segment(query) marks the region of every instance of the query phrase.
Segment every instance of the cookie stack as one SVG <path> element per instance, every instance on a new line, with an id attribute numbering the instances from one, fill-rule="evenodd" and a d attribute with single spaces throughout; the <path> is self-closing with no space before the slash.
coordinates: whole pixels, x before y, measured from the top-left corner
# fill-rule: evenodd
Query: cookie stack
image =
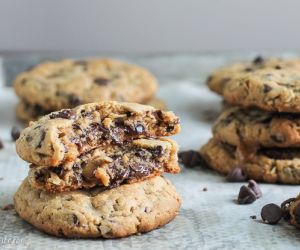
<path id="1" fill-rule="evenodd" d="M 31 68 L 17 76 L 14 82 L 14 89 L 20 100 L 16 110 L 17 117 L 22 121 L 27 122 L 36 120 L 41 116 L 45 115 L 51 112 L 67 108 L 72 108 L 81 104 L 110 100 L 115 101 L 144 103 L 163 109 L 165 108 L 163 101 L 154 98 L 157 90 L 157 80 L 149 71 L 136 65 L 132 65 L 115 60 L 107 59 L 90 59 L 82 61 L 64 60 L 56 62 L 46 62 Z"/>
<path id="2" fill-rule="evenodd" d="M 223 96 L 227 106 L 215 123 L 213 129 L 213 138 L 199 150 L 210 167 L 223 174 L 227 174 L 237 167 L 242 168 L 249 178 L 264 182 L 294 184 L 300 184 L 300 63 L 300 59 L 265 59 L 258 57 L 251 62 L 240 63 L 219 69 L 211 74 L 207 81 L 209 88 L 213 91 Z"/>
<path id="3" fill-rule="evenodd" d="M 17 153 L 21 158 L 30 163 L 30 170 L 28 176 L 15 194 L 15 209 L 21 217 L 38 228 L 46 232 L 57 236 L 72 237 L 122 237 L 141 232 L 146 232 L 166 224 L 177 215 L 181 202 L 180 198 L 172 184 L 160 175 L 164 172 L 177 174 L 180 170 L 177 159 L 177 152 L 178 148 L 176 142 L 165 137 L 175 134 L 180 131 L 179 119 L 171 112 L 162 111 L 146 105 L 105 101 L 107 102 L 93 103 L 79 106 L 73 109 L 65 109 L 46 115 L 23 130 L 16 144 Z"/>

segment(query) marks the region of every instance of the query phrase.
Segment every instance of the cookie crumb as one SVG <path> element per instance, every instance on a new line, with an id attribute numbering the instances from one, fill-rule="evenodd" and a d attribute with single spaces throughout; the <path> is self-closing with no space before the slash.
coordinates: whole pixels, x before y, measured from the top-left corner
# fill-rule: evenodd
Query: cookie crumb
<path id="1" fill-rule="evenodd" d="M 204 192 L 208 191 L 208 190 L 205 186 L 202 191 Z"/>
<path id="2" fill-rule="evenodd" d="M 14 204 L 8 204 L 3 207 L 2 208 L 3 211 L 11 210 L 14 209 Z"/>
<path id="3" fill-rule="evenodd" d="M 253 215 L 249 217 L 254 220 L 258 218 L 257 217 L 256 215 Z"/>

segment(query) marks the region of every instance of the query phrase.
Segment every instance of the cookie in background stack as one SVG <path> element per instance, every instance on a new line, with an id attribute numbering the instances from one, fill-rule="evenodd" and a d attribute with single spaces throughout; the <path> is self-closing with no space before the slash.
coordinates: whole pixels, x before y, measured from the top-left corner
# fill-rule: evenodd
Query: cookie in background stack
<path id="1" fill-rule="evenodd" d="M 236 167 L 242 168 L 249 178 L 259 181 L 275 183 L 300 184 L 300 59 L 265 59 L 258 57 L 251 62 L 234 64 L 217 70 L 211 74 L 207 81 L 209 88 L 215 92 L 223 96 L 225 102 L 229 104 L 216 121 L 213 127 L 213 138 L 200 149 L 200 153 L 210 167 L 223 174 L 227 174 Z"/>
<path id="2" fill-rule="evenodd" d="M 89 59 L 80 61 L 70 60 L 64 60 L 56 62 L 45 62 L 33 67 L 17 76 L 14 82 L 14 88 L 16 93 L 20 100 L 16 108 L 17 117 L 21 120 L 27 122 L 36 120 L 41 116 L 45 115 L 51 112 L 67 108 L 72 108 L 81 104 L 103 101 L 114 101 L 135 102 L 144 104 L 148 103 L 153 106 L 158 105 L 157 109 L 165 108 L 163 101 L 154 97 L 157 90 L 157 80 L 150 72 L 141 67 L 110 59 Z"/>
<path id="3" fill-rule="evenodd" d="M 16 143 L 17 152 L 21 158 L 30 163 L 30 169 L 29 174 L 15 195 L 15 207 L 18 214 L 24 219 L 38 228 L 46 232 L 57 236 L 72 237 L 123 237 L 140 232 L 146 232 L 166 224 L 177 215 L 181 202 L 180 198 L 175 189 L 169 181 L 160 176 L 163 172 L 176 174 L 180 171 L 177 158 L 178 147 L 175 141 L 164 137 L 175 134 L 180 131 L 179 119 L 171 112 L 165 112 L 149 106 L 132 103 L 121 103 L 109 101 L 82 105 L 72 109 L 66 109 L 52 113 L 30 124 L 28 128 L 24 129 Z"/>

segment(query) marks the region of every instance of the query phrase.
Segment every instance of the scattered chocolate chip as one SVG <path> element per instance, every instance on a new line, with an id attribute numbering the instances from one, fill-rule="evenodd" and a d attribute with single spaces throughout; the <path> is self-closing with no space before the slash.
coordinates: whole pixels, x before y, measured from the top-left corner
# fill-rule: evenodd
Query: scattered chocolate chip
<path id="1" fill-rule="evenodd" d="M 299 204 L 294 208 L 293 212 L 295 220 L 297 224 L 300 224 L 300 204 Z"/>
<path id="2" fill-rule="evenodd" d="M 253 215 L 249 217 L 254 220 L 258 218 L 257 217 L 256 215 Z"/>
<path id="3" fill-rule="evenodd" d="M 20 130 L 15 126 L 13 126 L 11 130 L 11 136 L 14 141 L 16 141 L 20 136 Z"/>
<path id="4" fill-rule="evenodd" d="M 255 194 L 257 199 L 261 197 L 262 196 L 262 192 L 259 187 L 257 183 L 253 180 L 249 180 L 248 184 L 248 188 L 250 188 Z"/>
<path id="5" fill-rule="evenodd" d="M 3 207 L 2 208 L 3 211 L 11 210 L 14 209 L 14 204 L 8 204 Z"/>
<path id="6" fill-rule="evenodd" d="M 238 204 L 249 204 L 253 203 L 256 199 L 256 194 L 248 187 L 244 185 L 240 188 L 240 189 L 238 197 Z"/>
<path id="7" fill-rule="evenodd" d="M 286 200 L 281 204 L 281 208 L 283 216 L 283 217 L 285 220 L 289 220 L 291 218 L 289 209 L 291 204 L 291 202 L 295 201 L 295 198 L 290 198 Z"/>
<path id="8" fill-rule="evenodd" d="M 208 191 L 208 190 L 205 186 L 202 191 L 204 192 Z"/>
<path id="9" fill-rule="evenodd" d="M 187 167 L 189 167 L 193 168 L 193 167 L 201 165 L 203 163 L 203 159 L 202 158 L 198 152 L 193 150 L 187 150 L 189 151 L 185 151 L 179 152 L 178 156 L 181 163 Z"/>
<path id="10" fill-rule="evenodd" d="M 4 145 L 1 139 L 0 140 L 0 150 L 4 148 Z"/>
<path id="11" fill-rule="evenodd" d="M 270 92 L 272 89 L 272 87 L 268 86 L 270 85 L 264 84 L 263 88 L 263 92 L 266 93 Z"/>
<path id="12" fill-rule="evenodd" d="M 281 143 L 285 141 L 285 139 L 283 135 L 278 133 L 274 134 L 269 137 L 274 141 L 278 143 Z"/>
<path id="13" fill-rule="evenodd" d="M 52 113 L 49 115 L 50 119 L 54 119 L 58 118 L 65 119 L 74 119 L 76 118 L 76 114 L 73 110 L 69 109 L 63 109 L 63 110 L 56 112 Z"/>
<path id="14" fill-rule="evenodd" d="M 78 218 L 74 213 L 72 216 L 72 218 L 74 225 L 78 227 L 79 225 L 80 227 L 80 222 Z"/>
<path id="15" fill-rule="evenodd" d="M 261 216 L 263 221 L 268 224 L 277 224 L 280 220 L 282 217 L 282 213 L 281 208 L 277 205 L 273 203 L 272 203 L 264 206 L 261 211 Z"/>
<path id="16" fill-rule="evenodd" d="M 247 179 L 247 175 L 246 174 L 243 170 L 242 168 L 236 167 L 232 169 L 228 174 L 226 178 L 227 181 L 232 182 L 243 182 Z"/>
<path id="17" fill-rule="evenodd" d="M 276 65 L 275 68 L 275 69 L 280 70 L 281 68 L 281 66 L 280 65 Z"/>
<path id="18" fill-rule="evenodd" d="M 95 84 L 101 86 L 107 85 L 109 81 L 109 80 L 105 78 L 102 78 L 98 77 L 100 78 L 95 78 L 94 81 Z"/>
<path id="19" fill-rule="evenodd" d="M 263 63 L 264 61 L 263 57 L 259 56 L 258 56 L 255 58 L 254 59 L 252 62 L 254 65 L 258 65 Z"/>

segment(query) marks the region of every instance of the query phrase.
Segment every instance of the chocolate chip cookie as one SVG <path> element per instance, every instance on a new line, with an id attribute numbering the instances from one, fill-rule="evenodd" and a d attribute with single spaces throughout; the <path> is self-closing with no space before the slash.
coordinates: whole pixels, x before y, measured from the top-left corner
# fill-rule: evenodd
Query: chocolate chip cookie
<path id="1" fill-rule="evenodd" d="M 141 67 L 110 59 L 90 59 L 85 61 L 66 60 L 55 62 L 47 62 L 40 64 L 17 76 L 14 83 L 14 88 L 17 95 L 24 101 L 34 106 L 36 105 L 40 107 L 44 110 L 56 111 L 65 108 L 72 108 L 81 104 L 103 101 L 107 100 L 118 101 L 145 103 L 150 100 L 154 96 L 157 89 L 157 81 L 151 73 Z"/>
<path id="2" fill-rule="evenodd" d="M 135 234 L 147 232 L 160 227 L 171 221 L 178 213 L 181 203 L 181 198 L 177 193 L 175 188 L 169 181 L 162 177 L 154 177 L 143 181 L 131 184 L 125 184 L 109 190 L 104 190 L 100 188 L 96 188 L 87 190 L 73 191 L 53 194 L 32 188 L 26 178 L 23 183 L 19 188 L 14 197 L 15 209 L 19 216 L 37 228 L 45 232 L 59 237 L 78 238 L 95 238 L 99 237 L 110 238 L 115 238 L 124 237 Z"/>
<path id="3" fill-rule="evenodd" d="M 207 83 L 210 89 L 224 96 L 225 101 L 229 103 L 246 107 L 257 107 L 267 111 L 289 112 L 294 113 L 300 112 L 300 59 L 277 59 L 273 58 L 269 59 L 264 59 L 259 57 L 250 62 L 240 63 L 231 65 L 217 70 L 210 75 L 207 80 Z"/>
<path id="4" fill-rule="evenodd" d="M 251 151 L 251 148 L 247 148 L 243 150 L 234 146 L 221 142 L 213 138 L 205 145 L 200 150 L 200 154 L 206 162 L 208 166 L 220 173 L 224 174 L 228 174 L 233 168 L 238 167 L 242 168 L 248 177 L 249 178 L 258 181 L 273 183 L 296 184 L 300 184 L 300 150 L 297 148 L 261 148 L 255 151 Z"/>
<path id="5" fill-rule="evenodd" d="M 213 127 L 213 134 L 216 139 L 235 146 L 243 145 L 248 145 L 248 147 L 278 147 L 282 148 L 287 147 L 300 147 L 300 114 L 276 113 L 272 113 L 253 108 L 251 109 L 245 109 L 238 107 L 231 107 L 226 109 L 225 109 L 216 121 Z"/>
<path id="6" fill-rule="evenodd" d="M 82 188 L 90 188 L 96 186 L 103 186 L 112 188 L 124 183 L 132 183 L 152 176 L 159 175 L 164 172 L 177 174 L 180 170 L 178 163 L 177 155 L 178 147 L 176 143 L 170 139 L 161 138 L 159 139 L 137 139 L 130 142 L 126 142 L 120 145 L 103 145 L 80 156 L 74 161 L 63 164 L 56 167 L 38 166 L 32 164 L 29 173 L 29 181 L 32 187 L 45 190 L 51 192 L 59 192 L 79 189 Z"/>
<path id="7" fill-rule="evenodd" d="M 180 132 L 179 118 L 171 112 L 157 110 L 150 106 L 131 103 L 122 103 L 107 101 L 106 102 L 94 103 L 82 105 L 72 109 L 64 109 L 50 114 L 41 118 L 22 131 L 20 137 L 16 143 L 16 149 L 19 156 L 24 160 L 39 166 L 57 166 L 66 162 L 74 161 L 80 155 L 104 144 L 121 144 L 136 138 L 141 138 L 165 136 L 169 136 Z"/>

